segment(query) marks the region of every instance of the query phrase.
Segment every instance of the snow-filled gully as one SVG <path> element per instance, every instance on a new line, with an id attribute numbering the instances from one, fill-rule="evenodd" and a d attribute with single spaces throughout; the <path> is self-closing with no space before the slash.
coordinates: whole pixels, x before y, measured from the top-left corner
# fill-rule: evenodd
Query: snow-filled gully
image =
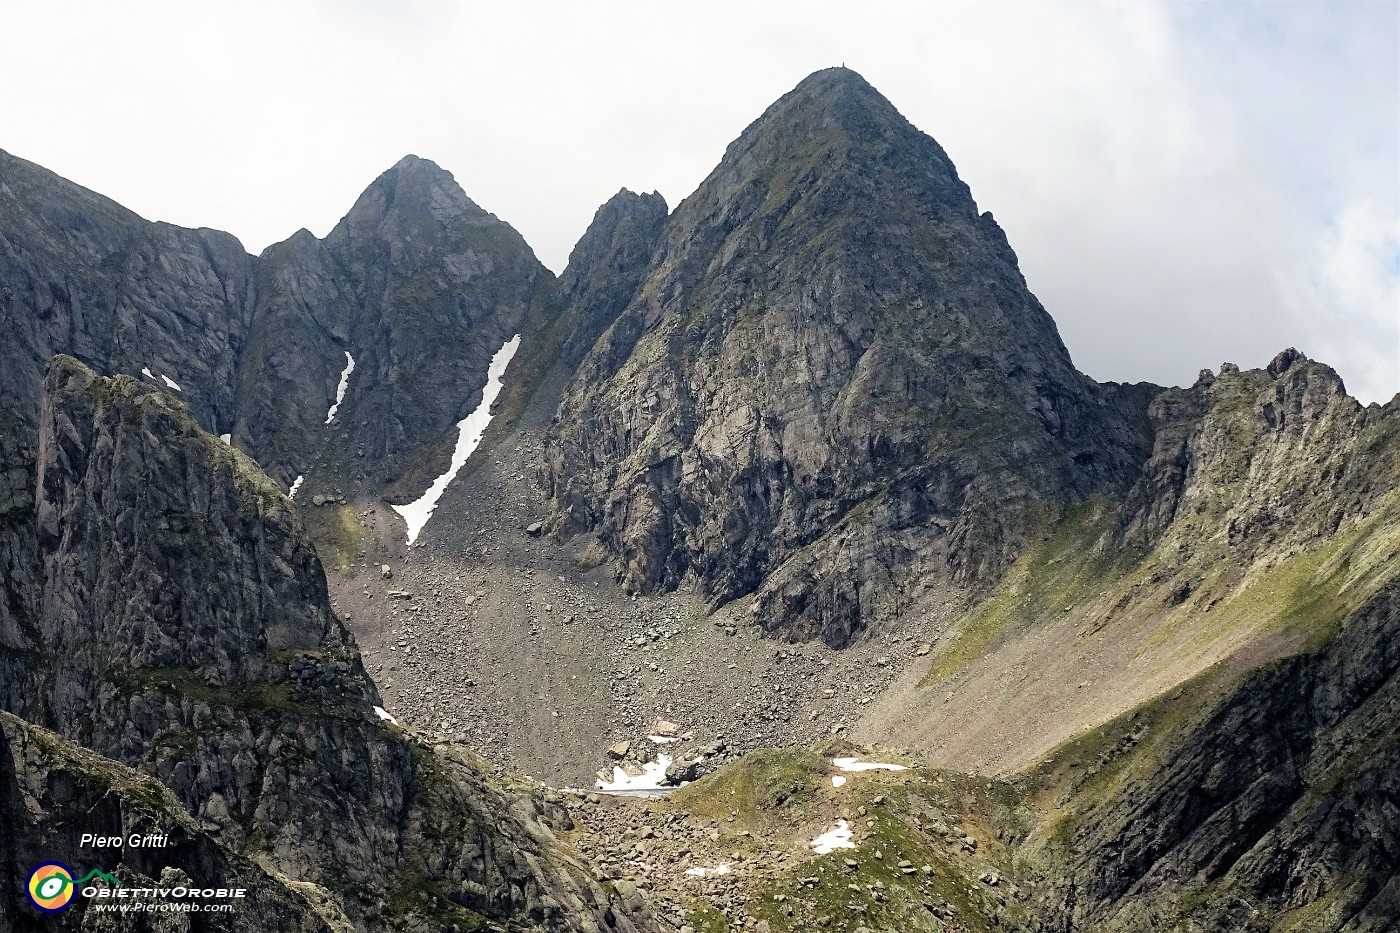
<path id="1" fill-rule="evenodd" d="M 404 518 L 407 526 L 407 541 L 411 546 L 434 511 L 442 494 L 480 443 L 492 416 L 491 408 L 503 388 L 503 375 L 521 341 L 518 334 L 509 339 L 493 357 L 488 368 L 487 381 L 480 404 L 465 418 L 458 422 L 459 435 L 449 469 L 435 480 L 420 498 L 405 505 L 392 505 L 393 509 Z"/>

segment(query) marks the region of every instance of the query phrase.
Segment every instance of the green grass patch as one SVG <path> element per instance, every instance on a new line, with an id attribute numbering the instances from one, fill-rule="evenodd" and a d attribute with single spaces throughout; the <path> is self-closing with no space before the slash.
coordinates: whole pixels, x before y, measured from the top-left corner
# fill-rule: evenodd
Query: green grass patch
<path id="1" fill-rule="evenodd" d="M 1038 618 L 1076 606 L 1126 574 L 1127 566 L 1116 566 L 1117 558 L 1096 546 L 1116 515 L 1113 505 L 1105 500 L 1097 499 L 1069 510 L 1057 524 L 1041 520 L 1031 544 L 1006 574 L 995 591 L 964 617 L 951 641 L 935 655 L 919 686 L 928 687 L 944 681 L 987 653 L 1004 636 Z"/>
<path id="2" fill-rule="evenodd" d="M 761 832 L 779 820 L 792 821 L 803 819 L 829 769 L 828 763 L 816 753 L 800 749 L 770 749 L 749 753 L 736 762 L 674 792 L 669 799 L 699 818 L 718 820 L 738 830 Z M 735 823 L 726 823 L 732 817 Z"/>
<path id="3" fill-rule="evenodd" d="M 352 575 L 357 563 L 365 554 L 369 544 L 369 534 L 352 505 L 348 502 L 320 507 L 308 506 L 300 510 L 303 523 L 315 547 L 319 558 L 326 569 L 344 575 Z"/>
<path id="4" fill-rule="evenodd" d="M 730 927 L 723 914 L 716 909 L 708 905 L 702 905 L 697 907 L 692 911 L 687 919 L 687 924 L 693 928 L 698 933 L 729 933 Z"/>
<path id="5" fill-rule="evenodd" d="M 443 930 L 458 930 L 462 933 L 475 933 L 492 929 L 487 920 L 479 914 L 454 902 L 424 877 L 414 876 L 402 885 L 390 899 L 386 913 L 400 926 L 410 922 L 410 918 L 415 916 L 427 918 Z"/>
<path id="6" fill-rule="evenodd" d="M 132 771 L 117 763 L 106 760 L 94 753 L 75 745 L 55 734 L 34 726 L 16 717 L 9 717 L 25 730 L 28 738 L 50 762 L 71 771 L 95 785 L 106 789 L 127 801 L 152 814 L 164 817 L 169 823 L 180 825 L 190 821 L 183 806 L 170 789 L 154 778 Z"/>
<path id="7" fill-rule="evenodd" d="M 1337 634 L 1344 620 L 1400 570 L 1400 512 L 1394 495 L 1363 524 L 1260 570 L 1246 573 L 1242 579 L 1217 567 L 1187 603 L 1170 612 L 1155 628 L 1150 647 L 1161 650 L 1177 637 L 1185 640 L 1173 655 L 1185 651 L 1203 652 L 1226 636 L 1237 633 L 1293 635 L 1304 653 L 1319 650 Z M 1200 605 L 1213 597 L 1217 602 L 1207 616 Z M 1164 652 L 1163 665 L 1172 661 Z M 1234 586 L 1233 593 L 1221 591 Z"/>
<path id="8" fill-rule="evenodd" d="M 192 698 L 215 708 L 225 708 L 248 712 L 272 712 L 314 717 L 329 715 L 323 709 L 294 698 L 292 687 L 288 684 L 241 683 L 219 686 L 208 684 L 194 671 L 183 667 L 165 666 L 154 668 L 109 668 L 103 676 L 126 696 L 155 691 L 167 696 Z"/>
<path id="9" fill-rule="evenodd" d="M 963 930 L 972 933 L 1029 926 L 1030 914 L 1009 894 L 1016 870 L 1008 848 L 997 841 L 997 833 L 983 816 L 1018 798 L 1015 788 L 967 776 L 922 769 L 891 775 L 859 776 L 845 808 L 858 846 L 800 861 L 770 883 L 753 889 L 747 909 L 778 933 L 795 933 L 812 929 L 847 930 L 863 925 L 873 930 L 928 931 Z M 978 840 L 974 850 L 963 846 L 965 834 Z"/>

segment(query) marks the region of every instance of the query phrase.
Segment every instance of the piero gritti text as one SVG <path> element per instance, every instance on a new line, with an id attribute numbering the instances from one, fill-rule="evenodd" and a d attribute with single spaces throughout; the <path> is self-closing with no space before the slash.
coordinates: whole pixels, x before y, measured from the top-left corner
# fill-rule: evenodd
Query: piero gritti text
<path id="1" fill-rule="evenodd" d="M 164 848 L 169 845 L 169 833 L 132 833 L 126 836 L 114 835 L 109 836 L 84 833 L 80 837 L 79 848 L 140 848 L 147 849 Z"/>

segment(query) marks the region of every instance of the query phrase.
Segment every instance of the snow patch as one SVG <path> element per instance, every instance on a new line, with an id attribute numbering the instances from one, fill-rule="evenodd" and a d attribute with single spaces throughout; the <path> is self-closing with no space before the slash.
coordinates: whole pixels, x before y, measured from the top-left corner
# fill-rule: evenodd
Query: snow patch
<path id="1" fill-rule="evenodd" d="M 838 788 L 842 786 L 847 782 L 847 778 L 841 775 L 833 775 L 831 778 L 832 787 Z"/>
<path id="2" fill-rule="evenodd" d="M 728 863 L 722 863 L 713 867 L 702 867 L 698 866 L 687 868 L 684 872 L 685 875 L 697 877 L 704 877 L 708 875 L 728 875 L 732 869 Z"/>
<path id="3" fill-rule="evenodd" d="M 330 408 L 326 417 L 325 424 L 330 424 L 334 418 L 345 396 L 348 386 L 348 380 L 355 367 L 355 362 L 351 354 L 345 351 L 346 365 L 341 374 L 336 393 L 335 401 Z"/>
<path id="4" fill-rule="evenodd" d="M 231 445 L 231 433 L 226 433 L 219 435 L 219 439 L 226 444 Z"/>
<path id="5" fill-rule="evenodd" d="M 652 790 L 664 787 L 665 771 L 673 761 L 669 755 L 658 755 L 657 761 L 643 764 L 643 775 L 629 775 L 622 768 L 614 766 L 613 779 L 610 783 L 600 780 L 596 781 L 597 788 L 606 791 L 619 791 Z"/>
<path id="6" fill-rule="evenodd" d="M 159 378 L 168 387 L 176 391 L 182 392 L 181 386 L 168 376 L 161 374 L 158 378 L 151 370 L 148 365 L 140 370 L 141 375 L 153 381 Z"/>
<path id="7" fill-rule="evenodd" d="M 906 766 L 895 764 L 871 762 L 862 762 L 853 757 L 845 758 L 833 758 L 833 764 L 840 770 L 850 772 L 859 772 L 875 770 L 903 771 L 908 770 Z"/>
<path id="8" fill-rule="evenodd" d="M 817 854 L 828 854 L 837 849 L 853 849 L 857 847 L 852 840 L 852 833 L 846 820 L 842 819 L 837 821 L 835 828 L 814 838 L 809 844 Z"/>
<path id="9" fill-rule="evenodd" d="M 659 745 L 664 745 L 674 743 L 678 741 L 679 738 L 654 735 L 648 735 L 647 738 L 653 743 Z"/>
<path id="10" fill-rule="evenodd" d="M 399 725 L 398 720 L 383 708 L 379 706 L 374 706 L 373 711 L 380 720 L 389 722 L 395 725 Z"/>
<path id="11" fill-rule="evenodd" d="M 298 475 L 293 482 L 290 487 L 288 494 L 288 499 L 294 499 L 298 491 L 304 480 L 304 475 Z"/>
<path id="12" fill-rule="evenodd" d="M 403 517 L 407 525 L 407 541 L 411 546 L 434 511 L 438 501 L 447 487 L 479 444 L 492 417 L 491 407 L 503 388 L 502 376 L 521 342 L 518 334 L 507 341 L 493 357 L 488 368 L 487 381 L 481 402 L 467 417 L 458 422 L 459 436 L 448 471 L 437 478 L 419 499 L 406 505 L 392 505 L 393 509 Z"/>

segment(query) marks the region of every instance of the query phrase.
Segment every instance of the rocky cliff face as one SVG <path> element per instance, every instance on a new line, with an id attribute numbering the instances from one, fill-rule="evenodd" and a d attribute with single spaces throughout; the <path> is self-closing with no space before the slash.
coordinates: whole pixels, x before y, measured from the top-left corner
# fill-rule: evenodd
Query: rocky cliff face
<path id="1" fill-rule="evenodd" d="M 1166 390 L 1151 405 L 1158 443 L 1120 524 L 1122 538 L 1156 543 L 1156 574 L 1169 580 L 1169 599 L 1230 624 L 1233 605 L 1254 596 L 1253 615 L 1275 618 L 1234 661 L 1273 651 L 1285 656 L 1234 678 L 1216 668 L 1203 672 L 1187 695 L 1164 699 L 1136 732 L 1150 747 L 1115 750 L 1100 764 L 1107 769 L 1069 802 L 1078 824 L 1070 842 L 1077 855 L 1070 908 L 1077 928 L 1127 931 L 1168 928 L 1381 931 L 1400 923 L 1400 837 L 1395 816 L 1400 793 L 1400 579 L 1395 529 L 1400 526 L 1400 411 L 1395 403 L 1364 408 L 1348 397 L 1336 373 L 1291 349 L 1279 354 L 1265 370 L 1208 372 L 1189 390 Z M 1294 571 L 1282 613 L 1261 605 L 1250 578 L 1279 576 L 1280 567 Z M 1308 561 L 1321 565 L 1310 576 L 1299 572 Z"/>
<path id="2" fill-rule="evenodd" d="M 1163 390 L 1149 407 L 1156 442 L 1141 477 L 1122 503 L 1100 502 L 1038 532 L 1030 547 L 983 601 L 951 616 L 919 683 L 872 708 L 861 735 L 900 737 L 936 751 L 949 767 L 1006 774 L 1030 767 L 1059 744 L 1223 664 L 1236 673 L 1313 647 L 1395 575 L 1395 529 L 1400 523 L 1400 406 L 1359 406 L 1332 370 L 1289 349 L 1263 369 L 1242 371 L 1228 364 L 1190 388 Z"/>
<path id="3" fill-rule="evenodd" d="M 1269 665 L 1224 688 L 1214 689 L 1188 721 L 1132 763 L 1113 768 L 1113 793 L 1095 787 L 1073 802 L 1083 806 L 1070 842 L 1076 852 L 1069 910 L 1077 929 L 1137 931 L 1154 929 L 1384 931 L 1400 922 L 1400 834 L 1395 802 L 1400 799 L 1400 586 L 1390 584 L 1346 620 L 1338 637 L 1323 649 Z"/>
<path id="4" fill-rule="evenodd" d="M 449 174 L 426 160 L 408 157 L 377 179 L 325 241 L 325 249 L 359 308 L 350 328 L 348 349 L 356 356 L 356 392 L 348 395 L 336 418 L 343 425 L 330 447 L 357 463 L 363 450 L 364 474 L 378 484 L 399 478 L 402 495 L 415 499 L 435 476 L 445 470 L 456 438 L 454 424 L 479 404 L 489 360 L 511 336 L 521 332 L 533 341 L 552 321 L 553 309 L 546 301 L 554 280 L 516 231 L 470 201 Z"/>
<path id="5" fill-rule="evenodd" d="M 161 933 L 190 930 L 189 915 L 131 912 L 106 914 L 86 909 L 86 900 L 79 897 L 75 906 L 58 915 L 43 915 L 26 907 L 25 882 L 34 866 L 45 861 L 60 861 L 84 875 L 94 867 L 116 875 L 129 888 L 155 885 L 245 889 L 235 911 L 204 927 L 245 933 L 285 930 L 295 933 L 331 933 L 338 928 L 319 914 L 308 893 L 220 844 L 181 808 L 168 789 L 156 781 L 9 714 L 0 714 L 0 931 L 68 930 Z M 168 846 L 104 851 L 81 845 L 83 832 L 109 838 L 165 834 Z"/>
<path id="6" fill-rule="evenodd" d="M 1027 289 L 1006 239 L 990 215 L 980 213 L 944 152 L 852 71 L 834 69 L 813 75 L 773 106 L 731 145 L 720 165 L 669 219 L 640 290 L 586 358 L 563 404 L 551 449 L 550 484 L 559 532 L 592 531 L 620 558 L 625 585 L 648 592 L 693 579 L 718 603 L 756 591 L 755 618 L 770 631 L 842 645 L 870 621 L 898 613 L 908 577 L 931 573 L 969 583 L 995 575 L 1017 551 L 1028 511 L 1041 502 L 1052 511 L 1096 493 L 1122 494 L 1145 456 L 1144 392 L 1098 386 L 1076 372 L 1050 318 Z"/>
<path id="7" fill-rule="evenodd" d="M 542 800 L 495 788 L 466 753 L 424 748 L 375 717 L 376 695 L 349 634 L 329 608 L 321 568 L 287 498 L 244 454 L 203 432 L 181 402 L 130 377 L 102 378 L 70 358 L 58 357 L 47 377 L 39 445 L 34 611 L 4 637 L 20 685 L 11 711 L 163 782 L 203 832 L 231 851 L 242 853 L 331 903 L 322 913 L 364 930 L 402 921 L 435 930 L 491 920 L 519 929 L 647 929 L 650 920 L 614 914 L 605 894 L 556 847 L 539 816 L 549 808 Z"/>
<path id="8" fill-rule="evenodd" d="M 109 373 L 126 373 L 163 387 L 162 375 L 176 382 L 195 416 L 214 434 L 226 433 L 234 418 L 235 373 L 253 312 L 254 262 L 231 235 L 209 229 L 194 230 L 146 221 L 114 203 L 30 163 L 0 151 L 0 364 L 7 407 L 32 431 L 37 419 L 43 370 L 53 353 L 69 353 Z"/>
<path id="9" fill-rule="evenodd" d="M 1057 528 L 1021 560 L 984 603 L 955 620 L 920 687 L 871 715 L 881 733 L 930 748 L 947 765 L 1001 774 L 1029 788 L 1044 816 L 1021 855 L 1057 881 L 1039 900 L 1049 928 L 1082 931 L 1225 930 L 1389 930 L 1400 920 L 1394 780 L 1400 712 L 1395 646 L 1400 569 L 1400 404 L 1359 406 L 1330 368 L 1287 349 L 1263 369 L 1243 371 L 1229 364 L 1189 388 L 1163 390 L 1149 407 L 1156 441 L 1141 478 L 1120 507 Z"/>
<path id="10" fill-rule="evenodd" d="M 228 435 L 285 487 L 318 464 L 332 479 L 378 490 L 400 480 L 400 494 L 416 496 L 448 462 L 455 424 L 479 402 L 489 359 L 506 339 L 523 331 L 532 340 L 552 321 L 553 307 L 545 300 L 554 280 L 515 231 L 470 201 L 449 174 L 426 160 L 407 156 L 373 183 L 324 242 L 303 231 L 254 259 L 229 234 L 155 224 L 21 159 L 0 152 L 0 215 L 4 248 L 0 255 L 0 358 L 4 392 L 32 445 L 42 369 L 53 353 L 68 353 L 104 374 L 126 374 L 168 389 L 172 380 L 203 429 Z M 326 421 L 350 353 L 357 364 L 334 422 Z"/>
<path id="11" fill-rule="evenodd" d="M 1120 542 L 1154 543 L 1169 534 L 1221 544 L 1244 564 L 1269 552 L 1304 545 L 1346 529 L 1374 514 L 1398 477 L 1390 456 L 1396 445 L 1395 405 L 1364 407 L 1348 396 L 1337 372 L 1291 348 L 1279 353 L 1265 369 L 1244 371 L 1226 363 L 1218 377 L 1205 370 L 1194 387 L 1166 389 L 1153 400 L 1149 410 L 1155 441 L 1142 478 L 1130 496 L 1121 521 Z"/>
<path id="12" fill-rule="evenodd" d="M 637 292 L 648 270 L 668 214 L 665 200 L 657 193 L 642 195 L 623 189 L 598 209 L 590 225 L 570 255 L 568 265 L 559 282 L 557 302 L 564 311 L 567 328 L 560 355 L 561 361 L 571 369 L 577 367 L 601 334 L 611 325 Z"/>

